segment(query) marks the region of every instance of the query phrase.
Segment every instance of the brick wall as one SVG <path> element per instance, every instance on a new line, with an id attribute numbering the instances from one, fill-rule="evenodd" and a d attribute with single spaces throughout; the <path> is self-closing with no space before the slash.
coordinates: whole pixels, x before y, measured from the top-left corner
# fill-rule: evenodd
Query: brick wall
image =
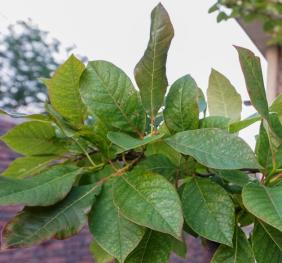
<path id="1" fill-rule="evenodd" d="M 87 229 L 85 228 L 80 234 L 64 241 L 52 240 L 45 242 L 41 245 L 26 249 L 17 249 L 0 252 L 0 263 L 76 263 L 91 263 L 93 261 L 89 253 L 88 248 L 92 238 Z M 176 256 L 172 255 L 171 259 L 171 263 L 204 263 L 209 262 L 210 252 L 200 246 L 200 241 L 191 237 L 187 238 L 188 251 L 189 252 L 185 260 L 177 258 Z M 4 170 L 13 159 L 18 155 L 12 152 L 0 141 L 0 172 Z M 7 221 L 14 216 L 22 208 L 18 206 L 0 207 L 0 231 Z M 9 129 L 15 125 L 12 122 L 5 118 L 0 118 L 0 135 L 4 134 Z"/>

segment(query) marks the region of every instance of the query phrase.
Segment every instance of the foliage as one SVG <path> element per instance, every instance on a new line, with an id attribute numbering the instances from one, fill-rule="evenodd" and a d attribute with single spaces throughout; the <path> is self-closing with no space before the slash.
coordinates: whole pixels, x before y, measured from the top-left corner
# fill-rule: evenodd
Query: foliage
<path id="1" fill-rule="evenodd" d="M 232 18 L 242 18 L 245 22 L 258 21 L 262 22 L 263 30 L 270 35 L 271 39 L 269 44 L 275 44 L 282 45 L 282 5 L 281 1 L 277 0 L 217 0 L 216 2 L 209 10 L 210 13 L 218 11 L 217 20 L 219 22 Z"/>
<path id="2" fill-rule="evenodd" d="M 87 222 L 95 240 L 91 246 L 91 251 L 98 262 L 105 263 L 113 259 L 119 262 L 167 263 L 172 251 L 183 257 L 186 253 L 183 237 L 185 232 L 218 243 L 219 247 L 211 262 L 251 262 L 265 263 L 266 250 L 270 249 L 274 257 L 272 263 L 281 263 L 282 251 L 282 177 L 281 96 L 269 107 L 266 100 L 259 59 L 250 51 L 243 48 L 237 48 L 249 95 L 257 113 L 241 121 L 241 98 L 227 78 L 215 70 L 211 72 L 207 101 L 191 76 L 187 75 L 175 81 L 165 98 L 167 86 L 165 67 L 167 52 L 174 31 L 166 11 L 160 3 L 152 12 L 151 36 L 145 54 L 136 67 L 135 74 L 140 92 L 135 89 L 133 83 L 121 69 L 107 61 L 91 61 L 86 67 L 73 55 L 57 70 L 51 79 L 45 80 L 50 96 L 50 104 L 46 103 L 47 115 L 31 115 L 13 114 L 12 117 L 23 117 L 30 120 L 17 126 L 1 137 L 6 144 L 24 156 L 14 161 L 0 178 L 0 205 L 22 204 L 26 207 L 5 226 L 2 237 L 2 249 L 27 247 L 52 238 L 63 239 L 78 233 Z M 236 133 L 256 121 L 262 122 L 255 153 Z M 256 225 L 249 240 L 243 231 L 242 227 L 252 224 Z M 207 116 L 206 110 L 207 104 L 211 116 Z"/>
<path id="3" fill-rule="evenodd" d="M 46 89 L 39 79 L 41 77 L 49 77 L 52 72 L 58 67 L 58 55 L 60 52 L 60 42 L 54 39 L 50 39 L 47 32 L 41 30 L 30 20 L 25 21 L 19 21 L 15 24 L 9 26 L 7 32 L 2 34 L 0 38 L 0 106 L 6 109 L 14 110 L 20 107 L 32 106 L 39 106 L 43 107 L 43 103 L 46 99 L 47 95 Z"/>

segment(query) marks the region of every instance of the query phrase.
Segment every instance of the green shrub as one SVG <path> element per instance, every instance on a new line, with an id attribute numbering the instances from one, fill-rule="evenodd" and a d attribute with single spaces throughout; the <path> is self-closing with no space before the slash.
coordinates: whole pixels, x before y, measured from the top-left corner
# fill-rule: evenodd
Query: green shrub
<path id="1" fill-rule="evenodd" d="M 135 89 L 131 81 L 121 69 L 107 61 L 92 61 L 86 66 L 72 55 L 57 71 L 52 78 L 43 80 L 48 88 L 50 101 L 46 105 L 46 115 L 12 115 L 30 120 L 15 127 L 1 138 L 10 148 L 23 155 L 12 163 L 0 178 L 0 205 L 25 205 L 24 209 L 4 227 L 2 238 L 2 249 L 26 247 L 40 243 L 51 238 L 64 239 L 78 233 L 87 222 L 95 241 L 91 249 L 99 263 L 115 259 L 120 262 L 131 263 L 135 262 L 162 263 L 168 262 L 170 253 L 174 252 L 183 257 L 187 250 L 182 237 L 186 233 L 219 243 L 219 247 L 212 260 L 213 263 L 232 262 L 254 263 L 254 254 L 258 263 L 280 263 L 282 250 L 282 186 L 281 182 L 282 154 L 281 138 L 282 97 L 278 98 L 269 109 L 267 103 L 259 59 L 247 49 L 236 47 L 240 60 L 250 98 L 258 113 L 241 121 L 242 100 L 232 84 L 219 72 L 212 70 L 210 77 L 206 103 L 204 95 L 190 75 L 185 75 L 174 82 L 165 96 L 167 90 L 166 65 L 167 54 L 174 32 L 168 14 L 160 3 L 152 12 L 150 39 L 144 55 L 135 67 L 135 78 L 140 92 Z M 261 122 L 255 153 L 236 133 L 242 129 L 257 121 Z M 254 223 L 254 229 L 249 240 L 241 229 Z M 206 115 L 207 107 L 210 115 Z M 271 251 L 271 257 L 266 251 Z"/>

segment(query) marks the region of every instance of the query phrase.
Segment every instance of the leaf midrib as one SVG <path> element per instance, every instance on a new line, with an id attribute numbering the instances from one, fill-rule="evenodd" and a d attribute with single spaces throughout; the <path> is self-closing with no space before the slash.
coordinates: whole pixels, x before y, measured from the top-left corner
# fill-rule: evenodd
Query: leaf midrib
<path id="1" fill-rule="evenodd" d="M 162 215 L 158 209 L 157 210 L 155 206 L 153 205 L 155 204 L 153 204 L 146 199 L 146 196 L 145 196 L 133 185 L 123 176 L 120 177 L 132 188 L 132 189 L 136 191 L 141 198 L 153 208 L 162 219 L 169 228 L 170 229 L 172 233 L 176 234 L 178 237 L 178 233 L 175 233 L 173 229 L 172 229 L 170 225 Z"/>
<path id="2" fill-rule="evenodd" d="M 104 89 L 111 98 L 113 100 L 114 104 L 119 110 L 124 118 L 133 129 L 133 130 L 139 134 L 142 134 L 142 132 L 140 132 L 139 128 L 134 125 L 130 119 L 122 109 L 115 99 L 112 95 L 111 92 L 108 91 L 106 83 L 104 81 L 96 69 L 97 68 L 93 65 L 91 65 L 91 68 L 95 71 L 96 75 L 100 81 L 100 82 L 104 88 Z M 119 76 L 120 78 L 120 75 Z"/>
<path id="3" fill-rule="evenodd" d="M 52 184 L 58 180 L 61 180 L 73 173 L 77 173 L 79 171 L 74 171 L 67 173 L 62 176 L 57 177 L 53 177 L 55 178 L 51 180 L 43 183 L 39 185 L 32 186 L 29 188 L 21 190 L 16 192 L 10 193 L 4 196 L 0 196 L 0 201 L 1 203 L 1 199 L 5 198 L 9 198 L 11 196 L 15 194 L 17 195 L 23 193 L 27 191 L 36 191 L 37 188 L 39 188 L 39 189 L 45 186 L 45 185 Z"/>
<path id="4" fill-rule="evenodd" d="M 197 181 L 194 178 L 193 182 L 194 180 L 195 184 L 197 187 L 200 193 L 200 194 L 204 200 L 207 208 L 208 208 L 209 213 L 210 215 L 214 215 L 214 214 L 210 208 L 206 199 L 203 192 L 202 192 L 200 187 Z M 214 218 L 219 230 L 221 230 L 221 227 L 218 222 L 215 216 L 212 217 Z M 219 231 L 228 243 L 229 243 L 229 241 L 227 237 L 226 237 L 224 232 L 220 231 Z"/>
<path id="5" fill-rule="evenodd" d="M 77 203 L 81 201 L 84 198 L 95 190 L 98 186 L 96 185 L 92 188 L 86 193 L 78 199 L 74 201 L 74 202 L 70 204 L 57 214 L 47 222 L 39 229 L 32 234 L 32 235 L 27 237 L 20 241 L 10 244 L 8 245 L 10 246 L 14 246 L 18 244 L 20 244 L 26 240 L 30 240 L 35 236 L 37 235 L 38 237 L 38 233 L 44 229 L 48 232 L 49 231 L 45 228 L 60 216 L 67 210 L 69 209 Z"/>

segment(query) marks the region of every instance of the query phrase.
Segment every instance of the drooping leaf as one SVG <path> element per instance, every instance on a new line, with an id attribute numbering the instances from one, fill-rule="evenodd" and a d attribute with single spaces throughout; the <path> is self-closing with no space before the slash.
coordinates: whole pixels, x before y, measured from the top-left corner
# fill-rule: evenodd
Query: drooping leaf
<path id="1" fill-rule="evenodd" d="M 234 133 L 238 132 L 243 129 L 248 127 L 256 122 L 261 120 L 261 116 L 258 115 L 258 114 L 254 114 L 245 119 L 237 122 L 230 123 L 229 127 L 229 131 L 230 133 Z"/>
<path id="2" fill-rule="evenodd" d="M 142 161 L 138 164 L 138 167 L 142 167 L 144 170 L 159 174 L 163 176 L 169 180 L 169 181 L 173 181 L 177 175 L 179 171 L 179 169 L 165 156 L 160 154 L 156 154 L 150 156 Z"/>
<path id="3" fill-rule="evenodd" d="M 234 214 L 235 210 L 231 199 L 222 187 L 208 179 L 197 178 L 195 177 L 188 181 L 186 184 L 182 194 L 182 204 L 186 223 L 198 234 L 208 239 L 228 246 L 232 246 L 233 233 L 234 233 L 235 218 Z"/>
<path id="4" fill-rule="evenodd" d="M 168 262 L 171 250 L 172 250 L 172 245 L 171 238 L 165 234 L 157 232 L 150 230 L 148 230 L 145 235 L 140 244 L 139 245 L 128 258 L 125 262 L 128 263 L 164 263 Z"/>
<path id="5" fill-rule="evenodd" d="M 121 262 L 124 262 L 126 258 L 138 244 L 141 240 L 145 232 L 144 228 L 128 220 L 121 215 L 119 207 L 114 206 L 112 192 L 112 185 L 109 181 L 109 183 L 104 184 L 103 189 L 101 194 L 98 198 L 90 214 L 89 219 L 89 224 L 90 230 L 94 237 L 97 243 L 108 253 L 113 256 Z"/>
<path id="6" fill-rule="evenodd" d="M 3 231 L 2 242 L 2 250 L 11 248 L 26 247 L 37 244 L 41 242 L 49 239 L 52 237 L 59 239 L 65 239 L 79 232 L 87 221 L 86 214 L 89 212 L 97 194 L 99 194 L 100 186 L 94 185 L 90 185 L 86 186 L 75 187 L 64 200 L 50 207 L 33 207 L 35 208 L 27 207 L 6 225 Z"/>
<path id="7" fill-rule="evenodd" d="M 282 233 L 276 229 L 270 226 L 260 222 L 256 222 L 255 225 L 252 236 L 252 245 L 254 253 L 256 260 L 257 263 L 281 263 L 282 261 Z"/>
<path id="8" fill-rule="evenodd" d="M 170 89 L 165 102 L 164 117 L 166 125 L 171 132 L 173 133 L 191 129 L 195 129 L 198 128 L 199 119 L 198 96 L 198 88 L 196 83 L 190 75 L 187 75 L 174 82 Z"/>
<path id="9" fill-rule="evenodd" d="M 90 245 L 90 251 L 94 258 L 96 263 L 109 263 L 113 261 L 114 259 L 114 257 L 110 255 L 101 247 L 99 245 L 97 242 L 93 241 Z"/>
<path id="10" fill-rule="evenodd" d="M 237 49 L 239 56 L 241 66 L 245 79 L 246 85 L 249 95 L 252 104 L 261 116 L 267 120 L 268 120 L 269 116 L 268 105 L 266 95 L 263 78 L 261 66 L 259 57 L 255 56 L 250 50 L 240 47 L 234 47 Z"/>
<path id="11" fill-rule="evenodd" d="M 219 116 L 209 116 L 200 120 L 200 127 L 203 128 L 218 128 L 226 130 L 228 130 L 229 122 L 230 124 L 230 119 L 225 117 Z"/>
<path id="12" fill-rule="evenodd" d="M 45 122 L 31 121 L 20 124 L 13 128 L 0 138 L 5 142 L 10 148 L 19 153 L 26 155 L 38 155 L 42 154 L 44 155 L 53 154 L 57 154 L 61 153 L 65 151 L 64 144 L 57 140 L 54 127 L 49 123 Z"/>
<path id="13" fill-rule="evenodd" d="M 230 169 L 253 168 L 257 168 L 259 167 L 254 154 L 250 147 L 240 138 L 232 134 L 230 134 L 221 129 L 211 128 L 202 129 L 180 132 L 170 137 L 165 139 L 165 142 L 177 151 L 183 154 L 192 156 L 194 158 L 200 163 L 211 168 L 220 169 Z"/>
<path id="14" fill-rule="evenodd" d="M 0 176 L 0 205 L 12 205 L 19 204 L 17 205 L 36 206 L 48 206 L 53 204 L 63 199 L 68 193 L 72 187 L 79 172 L 78 168 L 74 166 L 70 165 L 59 165 L 53 167 L 39 175 L 38 176 L 26 179 L 12 179 Z"/>
<path id="15" fill-rule="evenodd" d="M 207 92 L 208 106 L 209 112 L 211 116 L 222 116 L 228 118 L 232 121 L 239 121 L 241 117 L 242 106 L 242 102 L 240 94 L 238 94 L 235 88 L 225 76 L 216 70 L 212 69 L 209 79 L 209 86 Z"/>
<path id="16" fill-rule="evenodd" d="M 103 61 L 93 61 L 88 63 L 87 67 L 82 76 L 80 82 L 80 91 L 82 98 L 90 113 L 96 116 L 111 128 L 127 132 L 135 133 L 141 136 L 145 128 L 145 113 L 138 94 L 128 76 L 119 68 L 109 62 Z"/>
<path id="17" fill-rule="evenodd" d="M 235 233 L 233 240 L 233 246 L 232 248 L 224 245 L 220 245 L 213 257 L 211 261 L 211 263 L 254 263 L 254 258 L 251 246 L 244 233 L 241 229 L 237 227 Z"/>
<path id="18" fill-rule="evenodd" d="M 282 184 L 272 187 L 268 187 L 260 184 L 250 183 L 243 188 L 242 196 L 244 205 L 248 211 L 264 222 L 274 227 L 282 232 Z"/>
<path id="19" fill-rule="evenodd" d="M 71 122 L 74 126 L 81 127 L 83 123 L 85 115 L 85 107 L 81 99 L 79 91 L 79 81 L 82 74 L 85 68 L 84 64 L 72 54 L 65 63 L 60 66 L 52 77 L 52 78 L 44 81 L 48 88 L 48 92 L 51 103 L 57 112 L 58 112 L 65 118 Z"/>
<path id="20" fill-rule="evenodd" d="M 234 184 L 241 186 L 243 186 L 250 182 L 251 182 L 251 178 L 245 173 L 239 170 L 216 170 L 215 173 L 222 178 L 227 181 Z"/>
<path id="21" fill-rule="evenodd" d="M 174 31 L 168 14 L 164 7 L 159 3 L 153 10 L 151 14 L 151 25 L 149 42 L 146 50 L 143 56 L 134 69 L 135 79 L 140 90 L 140 93 L 144 107 L 149 116 L 154 119 L 160 108 L 163 104 L 164 97 L 168 84 L 166 73 L 166 63 L 168 50 L 172 39 L 174 35 Z"/>
<path id="22" fill-rule="evenodd" d="M 143 139 L 138 139 L 131 136 L 127 134 L 119 132 L 109 132 L 107 135 L 108 139 L 113 143 L 117 145 L 126 151 L 137 148 L 156 141 L 163 137 L 163 134 L 158 135 L 154 135 L 146 137 Z"/>
<path id="23" fill-rule="evenodd" d="M 134 222 L 160 232 L 167 233 L 178 238 L 181 236 L 183 221 L 181 206 L 178 194 L 172 185 L 162 176 L 145 171 L 141 169 L 137 169 L 120 177 L 113 183 L 113 191 L 114 203 L 120 210 L 120 211 L 125 217 Z"/>
<path id="24" fill-rule="evenodd" d="M 59 157 L 57 156 L 52 155 L 49 155 L 45 156 L 32 156 L 20 157 L 13 161 L 5 171 L 4 171 L 2 175 L 5 176 L 12 178 L 23 178 L 32 176 L 38 173 L 43 169 L 47 167 L 49 163 L 53 161 L 55 159 Z"/>

